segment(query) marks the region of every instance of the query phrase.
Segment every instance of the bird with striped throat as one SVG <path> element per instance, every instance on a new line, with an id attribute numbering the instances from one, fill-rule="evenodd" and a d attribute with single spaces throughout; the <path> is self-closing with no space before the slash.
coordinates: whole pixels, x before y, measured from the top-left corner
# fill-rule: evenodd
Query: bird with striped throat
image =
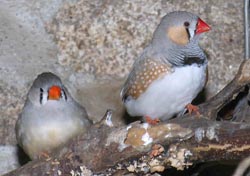
<path id="1" fill-rule="evenodd" d="M 146 121 L 151 124 L 156 124 L 160 121 L 163 121 L 182 114 L 187 110 L 189 113 L 194 112 L 199 115 L 198 107 L 191 104 L 192 101 L 204 87 L 207 79 L 207 58 L 203 50 L 199 45 L 199 39 L 202 33 L 209 31 L 211 29 L 209 25 L 196 15 L 192 13 L 183 11 L 176 11 L 170 13 L 163 17 L 160 23 L 154 33 L 151 41 L 136 60 L 122 88 L 120 95 L 129 115 L 132 116 L 143 116 Z"/>

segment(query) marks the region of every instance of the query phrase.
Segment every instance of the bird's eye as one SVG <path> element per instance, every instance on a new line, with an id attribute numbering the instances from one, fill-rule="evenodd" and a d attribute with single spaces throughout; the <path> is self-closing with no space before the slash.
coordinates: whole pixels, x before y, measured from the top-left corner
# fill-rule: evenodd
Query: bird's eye
<path id="1" fill-rule="evenodd" d="M 190 24 L 187 20 L 185 23 L 184 21 L 184 26 L 187 27 L 189 27 Z"/>

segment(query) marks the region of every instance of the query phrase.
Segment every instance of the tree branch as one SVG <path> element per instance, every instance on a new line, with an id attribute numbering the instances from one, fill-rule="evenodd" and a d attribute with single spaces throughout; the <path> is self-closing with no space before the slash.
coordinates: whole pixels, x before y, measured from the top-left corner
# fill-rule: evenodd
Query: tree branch
<path id="1" fill-rule="evenodd" d="M 62 149 L 56 151 L 54 156 L 46 160 L 38 160 L 32 161 L 20 168 L 6 175 L 6 176 L 19 175 L 29 176 L 34 174 L 39 175 L 73 175 L 73 173 L 85 173 L 82 175 L 88 175 L 102 173 L 114 173 L 120 171 L 140 172 L 144 173 L 158 171 L 162 171 L 169 167 L 174 167 L 178 169 L 182 169 L 195 163 L 210 161 L 241 159 L 250 153 L 250 125 L 242 123 L 229 122 L 225 121 L 219 122 L 210 119 L 216 119 L 218 111 L 236 95 L 246 85 L 250 84 L 250 60 L 247 60 L 242 63 L 236 76 L 233 81 L 214 97 L 206 103 L 202 104 L 200 108 L 203 115 L 199 118 L 192 116 L 185 118 L 177 118 L 160 124 L 155 126 L 151 126 L 137 122 L 123 127 L 112 127 L 105 125 L 104 121 L 91 127 L 88 133 L 79 136 L 71 141 Z"/>
<path id="2" fill-rule="evenodd" d="M 200 105 L 200 112 L 205 116 L 211 119 L 215 120 L 220 109 L 224 106 L 234 98 L 236 97 L 239 92 L 243 90 L 245 86 L 250 84 L 250 61 L 248 60 L 244 60 L 241 64 L 239 68 L 238 72 L 232 81 L 224 88 L 217 94 L 208 101 L 207 102 Z"/>

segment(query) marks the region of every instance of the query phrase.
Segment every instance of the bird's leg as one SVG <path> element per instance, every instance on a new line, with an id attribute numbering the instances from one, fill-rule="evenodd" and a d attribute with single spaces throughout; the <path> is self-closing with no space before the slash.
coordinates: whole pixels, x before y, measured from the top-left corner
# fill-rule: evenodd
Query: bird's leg
<path id="1" fill-rule="evenodd" d="M 189 114 L 192 114 L 193 111 L 197 116 L 200 116 L 201 115 L 199 111 L 199 107 L 191 104 L 192 103 L 190 103 L 186 105 L 186 109 L 187 109 Z"/>
<path id="2" fill-rule="evenodd" d="M 159 123 L 161 121 L 157 118 L 153 119 L 149 116 L 145 116 L 145 119 L 148 124 L 155 125 Z"/>
<path id="3" fill-rule="evenodd" d="M 44 159 L 49 160 L 51 158 L 48 152 L 46 151 L 42 151 L 41 153 L 40 151 L 38 158 L 40 159 Z"/>

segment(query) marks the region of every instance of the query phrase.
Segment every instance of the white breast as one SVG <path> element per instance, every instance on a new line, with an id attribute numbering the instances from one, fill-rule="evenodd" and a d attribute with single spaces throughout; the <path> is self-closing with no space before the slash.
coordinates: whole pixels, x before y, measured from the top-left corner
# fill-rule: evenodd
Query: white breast
<path id="1" fill-rule="evenodd" d="M 132 99 L 126 102 L 125 105 L 129 114 L 133 116 L 149 116 L 154 119 L 155 118 L 160 118 L 163 120 L 171 118 L 174 115 L 184 110 L 185 106 L 193 100 L 201 90 L 205 84 L 206 76 L 206 65 L 198 67 L 196 64 L 188 66 L 176 68 L 173 73 L 164 76 L 160 78 L 153 82 L 143 94 L 138 98 L 136 100 Z"/>
<path id="2" fill-rule="evenodd" d="M 46 104 L 39 107 L 34 106 L 25 108 L 20 119 L 19 118 L 19 123 L 22 123 L 17 131 L 17 135 L 19 136 L 19 142 L 22 146 L 25 152 L 32 158 L 36 158 L 40 153 L 45 151 L 49 152 L 53 149 L 65 143 L 71 138 L 77 134 L 84 130 L 84 126 L 83 113 L 79 112 L 80 110 L 68 103 L 64 102 L 52 101 L 48 101 Z"/>

